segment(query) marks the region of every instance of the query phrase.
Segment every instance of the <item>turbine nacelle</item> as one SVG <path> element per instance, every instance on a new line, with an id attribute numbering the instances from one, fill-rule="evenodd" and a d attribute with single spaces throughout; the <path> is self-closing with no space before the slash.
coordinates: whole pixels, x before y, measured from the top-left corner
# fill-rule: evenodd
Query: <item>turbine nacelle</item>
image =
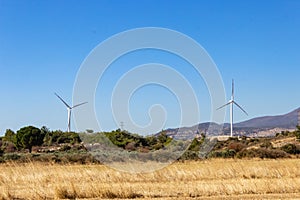
<path id="1" fill-rule="evenodd" d="M 68 105 L 57 93 L 54 93 L 65 105 L 67 107 L 68 113 L 68 126 L 67 131 L 70 132 L 71 126 L 71 110 L 74 108 L 82 105 L 87 103 L 89 102 L 85 102 L 72 106 Z"/>

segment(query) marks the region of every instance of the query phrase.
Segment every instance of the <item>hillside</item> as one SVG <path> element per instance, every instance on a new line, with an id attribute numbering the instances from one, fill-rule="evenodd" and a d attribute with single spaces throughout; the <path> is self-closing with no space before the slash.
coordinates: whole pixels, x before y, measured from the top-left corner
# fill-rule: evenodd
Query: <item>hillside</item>
<path id="1" fill-rule="evenodd" d="M 291 131 L 295 129 L 297 124 L 299 108 L 293 111 L 283 115 L 271 116 L 266 116 L 254 118 L 246 121 L 234 124 L 234 135 L 246 136 L 263 137 L 267 137 L 274 136 L 276 133 L 288 130 Z M 212 122 L 206 122 L 190 127 L 185 127 L 173 129 L 166 129 L 167 135 L 174 137 L 186 138 L 187 139 L 192 138 L 198 133 L 204 133 L 207 135 L 229 135 L 230 131 L 230 124 L 226 123 L 222 125 Z"/>
<path id="2" fill-rule="evenodd" d="M 238 128 L 246 127 L 265 128 L 281 128 L 292 129 L 296 127 L 297 123 L 298 113 L 300 110 L 300 108 L 294 110 L 293 111 L 283 115 L 271 116 L 267 116 L 255 118 L 239 123 L 235 124 L 235 127 L 240 127 Z"/>
<path id="3" fill-rule="evenodd" d="M 138 152 L 142 153 L 145 160 L 149 157 L 160 160 L 170 158 L 169 153 L 176 150 L 175 158 L 186 148 L 190 141 L 193 143 L 187 152 L 179 159 L 198 159 L 199 149 L 202 142 L 206 138 L 211 140 L 221 135 L 229 135 L 230 129 L 229 124 L 220 125 L 212 122 L 206 122 L 190 127 L 185 127 L 165 130 L 157 134 L 145 137 L 125 131 L 117 130 L 109 132 L 89 133 L 82 133 L 55 131 L 51 131 L 46 127 L 39 128 L 31 126 L 23 127 L 15 133 L 11 130 L 7 129 L 4 137 L 0 137 L 0 163 L 9 160 L 26 160 L 30 159 L 60 162 L 96 162 L 90 153 L 95 152 L 100 155 L 108 156 L 118 160 L 124 160 L 123 153 L 130 152 L 132 157 Z M 284 115 L 259 117 L 239 123 L 234 125 L 234 136 L 240 136 L 241 140 L 237 141 L 237 137 L 232 138 L 223 142 L 219 141 L 214 151 L 210 156 L 215 157 L 265 157 L 270 158 L 285 157 L 289 157 L 294 154 L 300 154 L 300 148 L 299 144 L 300 134 L 300 129 L 295 130 L 298 116 L 299 108 Z M 155 154 L 156 151 L 164 151 L 166 156 L 158 158 Z M 168 148 L 170 143 L 175 144 L 176 149 Z M 113 155 L 110 150 L 116 150 L 119 156 Z"/>

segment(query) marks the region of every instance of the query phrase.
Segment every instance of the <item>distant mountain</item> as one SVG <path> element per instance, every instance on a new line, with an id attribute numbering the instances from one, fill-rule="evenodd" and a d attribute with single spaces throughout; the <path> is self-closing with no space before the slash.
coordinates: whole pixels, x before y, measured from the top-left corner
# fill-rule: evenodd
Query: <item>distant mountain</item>
<path id="1" fill-rule="evenodd" d="M 165 130 L 168 136 L 169 136 L 180 139 L 191 139 L 202 133 L 208 134 L 211 135 L 220 135 L 223 130 L 223 126 L 216 123 L 210 122 L 204 122 L 206 123 L 201 123 L 197 125 L 190 127 L 184 127 L 180 128 L 170 129 Z"/>
<path id="2" fill-rule="evenodd" d="M 300 110 L 300 108 L 297 109 L 289 113 L 284 115 L 272 116 L 268 116 L 255 118 L 239 123 L 235 124 L 235 127 L 241 128 L 246 127 L 265 128 L 282 128 L 291 129 L 295 128 L 298 122 L 297 121 L 298 117 L 298 113 Z"/>
<path id="3" fill-rule="evenodd" d="M 272 116 L 267 116 L 254 118 L 246 121 L 234 124 L 234 135 L 260 136 L 272 136 L 279 132 L 286 130 L 295 129 L 298 122 L 298 113 L 300 110 L 299 108 L 289 113 L 284 115 Z M 177 138 L 188 139 L 193 138 L 201 133 L 204 133 L 208 135 L 229 135 L 230 131 L 230 124 L 226 123 L 222 125 L 212 122 L 206 122 L 190 127 L 185 127 L 173 129 L 169 129 L 165 130 L 167 134 L 172 137 Z"/>

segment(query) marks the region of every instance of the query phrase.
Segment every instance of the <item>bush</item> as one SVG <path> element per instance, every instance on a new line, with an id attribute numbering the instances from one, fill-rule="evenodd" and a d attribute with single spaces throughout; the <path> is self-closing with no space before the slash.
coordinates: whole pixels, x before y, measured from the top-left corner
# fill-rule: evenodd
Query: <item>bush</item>
<path id="1" fill-rule="evenodd" d="M 299 154 L 300 152 L 300 147 L 295 145 L 296 144 L 287 144 L 283 146 L 282 145 L 281 150 L 282 150 L 287 153 L 292 154 Z"/>
<path id="2" fill-rule="evenodd" d="M 4 157 L 5 162 L 7 160 L 13 161 L 18 160 L 22 157 L 19 155 L 14 153 L 10 153 L 8 154 L 4 154 L 3 159 Z"/>
<path id="3" fill-rule="evenodd" d="M 236 157 L 239 158 L 255 158 L 253 157 L 262 158 L 269 158 L 273 159 L 280 158 L 289 158 L 290 156 L 285 152 L 281 150 L 271 149 L 262 148 L 258 149 L 245 149 L 237 153 Z"/>
<path id="4" fill-rule="evenodd" d="M 203 142 L 203 140 L 199 140 L 196 138 L 194 138 L 189 147 L 189 150 L 193 151 L 197 151 L 198 152 L 200 150 L 200 146 Z"/>
<path id="5" fill-rule="evenodd" d="M 15 145 L 11 142 L 5 142 L 3 146 L 3 149 L 5 153 L 12 153 L 17 151 L 15 150 L 17 150 Z"/>
<path id="6" fill-rule="evenodd" d="M 212 151 L 208 156 L 208 157 L 213 158 L 234 158 L 236 154 L 236 151 L 232 149 L 228 149 L 226 150 L 216 151 Z"/>
<path id="7" fill-rule="evenodd" d="M 228 149 L 235 150 L 233 151 L 238 152 L 247 147 L 246 145 L 240 142 L 232 142 L 228 145 Z"/>
<path id="8" fill-rule="evenodd" d="M 270 141 L 267 140 L 263 141 L 263 142 L 260 146 L 260 147 L 265 148 L 273 148 L 272 143 Z"/>
<path id="9" fill-rule="evenodd" d="M 69 151 L 71 148 L 72 147 L 68 145 L 64 145 L 58 150 L 61 151 Z"/>
<path id="10" fill-rule="evenodd" d="M 5 136 L 3 138 L 4 141 L 7 141 L 15 143 L 16 141 L 15 142 L 16 138 L 16 134 L 10 129 L 7 129 L 5 133 Z"/>
<path id="11" fill-rule="evenodd" d="M 79 143 L 81 141 L 78 134 L 73 132 L 65 132 L 58 137 L 56 142 L 59 144 L 66 143 L 72 144 Z"/>
<path id="12" fill-rule="evenodd" d="M 295 127 L 298 129 L 294 132 L 294 134 L 299 141 L 300 137 L 300 126 Z"/>
<path id="13" fill-rule="evenodd" d="M 188 150 L 177 160 L 195 160 L 199 159 L 198 152 L 193 151 L 189 150 Z"/>
<path id="14" fill-rule="evenodd" d="M 79 143 L 81 142 L 80 138 L 78 134 L 74 132 L 66 132 L 58 131 L 54 131 L 50 133 L 49 133 L 46 135 L 47 141 L 43 141 L 47 144 L 45 145 L 50 145 L 55 143 L 56 144 L 61 144 L 65 143 L 74 144 Z"/>
<path id="15" fill-rule="evenodd" d="M 281 131 L 280 133 L 276 133 L 276 137 L 283 137 L 281 136 L 285 137 L 289 135 L 291 133 L 288 131 Z"/>

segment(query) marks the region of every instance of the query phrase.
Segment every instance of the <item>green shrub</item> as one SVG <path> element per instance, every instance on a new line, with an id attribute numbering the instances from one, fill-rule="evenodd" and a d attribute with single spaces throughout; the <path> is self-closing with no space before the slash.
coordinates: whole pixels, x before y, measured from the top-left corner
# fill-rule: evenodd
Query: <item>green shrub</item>
<path id="1" fill-rule="evenodd" d="M 203 142 L 203 140 L 199 140 L 196 138 L 194 138 L 190 145 L 188 150 L 193 151 L 197 151 L 197 153 L 200 149 L 200 146 Z"/>
<path id="2" fill-rule="evenodd" d="M 213 152 L 209 153 L 208 157 L 211 158 L 234 158 L 236 154 L 236 151 L 232 149 L 228 149 L 224 150 L 212 151 Z"/>
<path id="3" fill-rule="evenodd" d="M 300 126 L 297 126 L 297 129 L 294 133 L 294 134 L 299 141 L 300 137 Z"/>
<path id="4" fill-rule="evenodd" d="M 280 158 L 289 158 L 290 156 L 285 152 L 281 150 L 273 149 L 260 148 L 258 149 L 245 149 L 237 153 L 236 157 L 239 158 L 256 158 L 254 157 L 261 158 L 269 158 L 273 159 Z"/>
<path id="5" fill-rule="evenodd" d="M 199 159 L 198 152 L 194 151 L 188 150 L 177 160 L 195 160 Z"/>
<path id="6" fill-rule="evenodd" d="M 286 152 L 286 153 L 293 154 L 300 154 L 300 147 L 295 145 L 296 144 L 287 144 L 283 146 L 282 145 L 281 150 L 282 150 Z"/>
<path id="7" fill-rule="evenodd" d="M 15 132 L 10 129 L 7 129 L 5 133 L 5 136 L 3 138 L 4 141 L 8 141 L 14 143 L 16 142 L 16 136 Z"/>
<path id="8" fill-rule="evenodd" d="M 14 161 L 19 159 L 22 157 L 20 155 L 13 153 L 7 153 L 9 154 L 4 154 L 3 157 L 5 161 L 9 160 Z"/>
<path id="9" fill-rule="evenodd" d="M 171 144 L 172 138 L 168 137 L 165 132 L 162 132 L 156 136 L 151 136 L 145 137 L 139 136 L 139 135 L 126 132 L 119 129 L 116 130 L 111 132 L 105 132 L 104 134 L 111 142 L 113 144 L 118 147 L 125 149 L 129 151 L 139 151 L 139 149 L 146 147 L 150 150 L 158 150 L 163 148 L 167 146 L 168 146 L 170 142 Z"/>
<path id="10" fill-rule="evenodd" d="M 47 133 L 44 139 L 44 144 L 48 145 L 55 144 L 61 144 L 65 143 L 74 144 L 82 142 L 78 134 L 74 132 L 64 132 L 57 130 L 59 131 L 55 131 Z"/>
<path id="11" fill-rule="evenodd" d="M 260 144 L 260 147 L 265 148 L 273 148 L 272 144 L 269 140 L 265 140 L 265 142 L 264 140 L 262 144 Z"/>

